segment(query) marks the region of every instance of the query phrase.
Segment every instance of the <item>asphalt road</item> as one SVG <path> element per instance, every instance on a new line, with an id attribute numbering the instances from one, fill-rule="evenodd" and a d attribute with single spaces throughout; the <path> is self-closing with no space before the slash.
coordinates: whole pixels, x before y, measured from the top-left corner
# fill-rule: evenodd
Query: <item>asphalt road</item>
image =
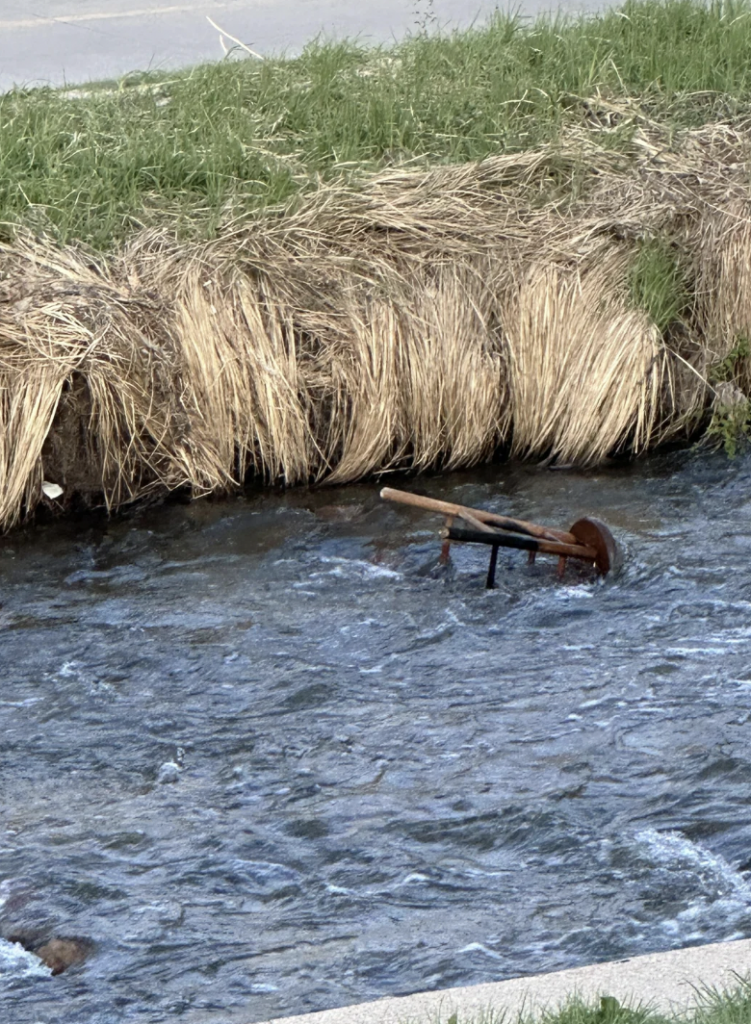
<path id="1" fill-rule="evenodd" d="M 219 32 L 207 22 L 207 18 L 261 54 L 295 52 L 316 35 L 359 37 L 376 43 L 403 36 L 430 15 L 443 26 L 466 26 L 476 19 L 482 20 L 498 5 L 495 0 L 257 0 L 0 0 L 0 92 L 16 86 L 78 84 L 88 81 L 114 78 L 135 70 L 168 69 L 224 57 Z M 530 15 L 554 6 L 575 9 L 598 6 L 595 0 L 521 0 L 520 9 Z"/>

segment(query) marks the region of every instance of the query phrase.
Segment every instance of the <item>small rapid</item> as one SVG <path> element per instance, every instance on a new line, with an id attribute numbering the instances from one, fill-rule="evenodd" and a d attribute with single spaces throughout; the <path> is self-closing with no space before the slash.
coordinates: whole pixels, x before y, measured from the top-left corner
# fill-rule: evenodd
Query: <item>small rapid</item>
<path id="1" fill-rule="evenodd" d="M 488 552 L 456 546 L 449 571 L 438 571 L 436 518 L 379 502 L 377 485 L 254 493 L 224 502 L 171 503 L 108 521 L 92 518 L 21 530 L 0 542 L 3 684 L 0 690 L 0 1002 L 15 1024 L 92 1024 L 255 1021 L 394 994 L 487 981 L 751 934 L 751 461 L 684 451 L 587 472 L 497 466 L 418 481 L 429 494 L 565 528 L 581 515 L 597 514 L 613 528 L 627 555 L 619 577 L 598 581 L 571 564 L 561 584 L 550 558 L 529 567 L 522 552 L 501 552 L 495 591 L 483 590 Z M 90 957 L 57 977 L 11 937 L 81 936 L 95 943 Z"/>

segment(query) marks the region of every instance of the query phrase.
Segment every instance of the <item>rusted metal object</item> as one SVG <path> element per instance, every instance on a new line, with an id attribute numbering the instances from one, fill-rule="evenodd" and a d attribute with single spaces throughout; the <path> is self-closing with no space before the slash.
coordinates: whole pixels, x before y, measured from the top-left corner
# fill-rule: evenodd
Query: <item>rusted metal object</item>
<path id="1" fill-rule="evenodd" d="M 452 526 L 442 530 L 440 536 L 452 541 L 480 543 L 529 551 L 556 554 L 560 556 L 578 558 L 595 563 L 597 555 L 596 549 L 583 544 L 569 544 L 544 540 L 516 533 L 494 530 L 487 532 L 459 526 Z"/>
<path id="2" fill-rule="evenodd" d="M 532 523 L 391 488 L 385 488 L 380 492 L 383 499 L 439 513 L 445 517 L 446 525 L 440 535 L 443 540 L 440 562 L 448 561 L 451 542 L 490 544 L 492 549 L 486 585 L 490 590 L 494 586 L 498 552 L 501 547 L 527 550 L 530 564 L 539 552 L 558 556 L 558 577 L 563 579 L 568 559 L 572 558 L 591 563 L 603 576 L 620 565 L 620 553 L 614 537 L 606 525 L 598 519 L 587 517 L 577 520 L 568 532 Z"/>
<path id="3" fill-rule="evenodd" d="M 616 541 L 608 527 L 599 519 L 592 517 L 586 517 L 576 521 L 569 530 L 578 542 L 595 550 L 596 554 L 595 563 L 600 573 L 604 575 L 620 566 L 621 555 Z"/>
<path id="4" fill-rule="evenodd" d="M 381 498 L 403 504 L 446 515 L 464 518 L 465 513 L 485 524 L 545 539 L 561 541 L 565 543 L 576 543 L 576 538 L 570 533 L 542 526 L 483 510 L 471 508 L 413 493 L 386 487 L 380 491 Z"/>

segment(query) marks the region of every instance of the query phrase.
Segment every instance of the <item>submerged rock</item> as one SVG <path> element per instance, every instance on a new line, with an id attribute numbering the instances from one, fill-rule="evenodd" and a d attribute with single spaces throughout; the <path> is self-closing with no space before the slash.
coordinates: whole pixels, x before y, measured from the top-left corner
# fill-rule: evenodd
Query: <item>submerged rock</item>
<path id="1" fill-rule="evenodd" d="M 94 947 L 90 940 L 78 938 L 53 938 L 33 951 L 51 970 L 53 976 L 62 973 L 70 967 L 86 960 Z"/>
<path id="2" fill-rule="evenodd" d="M 20 944 L 25 949 L 35 955 L 50 969 L 53 976 L 61 974 L 70 967 L 83 962 L 87 959 L 94 949 L 94 944 L 91 939 L 80 937 L 52 937 L 41 943 L 38 936 L 31 933 L 22 933 L 8 936 L 8 941 Z"/>

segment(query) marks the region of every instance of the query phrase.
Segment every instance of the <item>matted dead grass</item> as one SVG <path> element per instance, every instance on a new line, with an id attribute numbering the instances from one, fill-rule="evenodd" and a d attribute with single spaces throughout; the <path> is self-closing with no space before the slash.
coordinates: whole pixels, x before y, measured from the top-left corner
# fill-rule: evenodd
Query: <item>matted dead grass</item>
<path id="1" fill-rule="evenodd" d="M 197 494 L 236 487 L 250 471 L 287 484 L 312 481 L 343 482 L 390 469 L 469 466 L 504 449 L 520 456 L 593 464 L 615 450 L 639 452 L 695 428 L 712 396 L 707 374 L 751 329 L 751 196 L 748 129 L 717 124 L 669 143 L 655 126 L 644 123 L 620 153 L 597 146 L 597 135 L 573 135 L 562 145 L 462 166 L 383 173 L 357 188 L 327 185 L 296 207 L 237 225 L 212 243 L 181 245 L 165 234 L 145 233 L 108 258 L 22 234 L 0 251 L 0 525 L 6 529 L 40 502 L 45 479 L 64 487 L 63 503 L 77 494 L 99 498 L 112 508 L 152 492 L 188 486 Z M 666 331 L 635 303 L 629 283 L 638 247 L 654 236 L 666 239 L 679 256 L 691 289 L 691 307 Z M 751 391 L 751 368 L 745 366 L 738 384 Z"/>

